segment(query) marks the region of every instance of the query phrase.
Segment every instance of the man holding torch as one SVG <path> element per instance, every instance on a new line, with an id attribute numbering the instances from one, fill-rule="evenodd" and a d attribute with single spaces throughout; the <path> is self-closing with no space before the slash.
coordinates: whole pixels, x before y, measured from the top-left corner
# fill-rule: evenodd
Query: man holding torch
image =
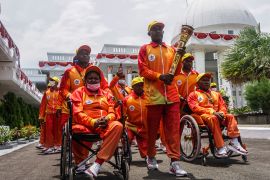
<path id="1" fill-rule="evenodd" d="M 139 72 L 141 76 L 145 78 L 145 93 L 147 100 L 146 104 L 147 110 L 148 141 L 147 157 L 146 161 L 148 170 L 158 169 L 158 165 L 155 156 L 156 154 L 155 143 L 161 119 L 163 122 L 165 139 L 167 147 L 167 155 L 171 160 L 169 172 L 177 176 L 184 176 L 188 173 L 182 169 L 179 164 L 180 154 L 180 137 L 179 130 L 180 126 L 179 119 L 180 121 L 179 100 L 178 91 L 176 85 L 172 82 L 175 75 L 179 74 L 181 69 L 175 61 L 176 56 L 182 57 L 185 52 L 184 48 L 178 48 L 177 51 L 172 47 L 167 45 L 163 42 L 164 24 L 161 22 L 153 21 L 148 26 L 148 34 L 151 38 L 151 43 L 143 45 L 140 49 L 138 60 Z"/>

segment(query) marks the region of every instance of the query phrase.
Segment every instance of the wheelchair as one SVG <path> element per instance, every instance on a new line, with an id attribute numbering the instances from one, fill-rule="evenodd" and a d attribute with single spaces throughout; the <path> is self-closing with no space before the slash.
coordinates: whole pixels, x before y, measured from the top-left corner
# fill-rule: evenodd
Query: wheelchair
<path id="1" fill-rule="evenodd" d="M 217 159 L 221 159 L 222 158 L 216 156 L 216 150 L 214 141 L 213 136 L 210 130 L 203 122 L 198 115 L 192 114 L 186 114 L 181 117 L 180 122 L 180 147 L 181 155 L 182 159 L 188 162 L 191 162 L 197 159 L 201 158 L 201 162 L 203 166 L 207 166 L 207 157 L 209 154 L 209 149 L 213 156 Z M 232 157 L 241 156 L 243 161 L 247 163 L 247 157 L 246 155 L 234 154 L 230 149 L 228 152 L 228 158 Z M 230 139 L 226 134 L 225 136 L 226 128 L 223 126 L 221 126 L 222 134 L 224 141 L 226 142 Z M 209 144 L 203 148 L 201 140 L 203 139 L 208 139 Z M 244 149 L 246 149 L 246 145 L 242 143 L 241 137 L 238 137 L 238 140 L 241 145 Z"/>
<path id="2" fill-rule="evenodd" d="M 60 171 L 61 179 L 66 180 L 73 180 L 76 175 L 77 175 L 76 170 L 84 165 L 87 165 L 88 160 L 89 160 L 97 154 L 99 150 L 99 145 L 95 148 L 90 148 L 81 141 L 90 142 L 97 142 L 101 140 L 100 136 L 97 134 L 73 133 L 72 130 L 72 104 L 70 100 L 68 100 L 68 105 L 70 113 L 70 116 L 68 121 L 63 128 L 62 133 L 62 143 L 61 154 Z M 125 180 L 129 180 L 129 174 L 131 158 L 131 153 L 130 146 L 128 142 L 128 137 L 125 128 L 123 128 L 123 132 L 117 147 L 114 154 L 114 161 L 105 161 L 110 164 L 114 169 L 113 173 L 116 175 L 120 175 Z M 77 165 L 73 162 L 72 147 L 72 141 L 76 142 L 88 150 L 90 155 L 80 163 Z M 124 127 L 125 123 L 125 119 L 123 115 L 123 108 L 121 104 L 121 110 L 122 116 L 120 120 Z"/>

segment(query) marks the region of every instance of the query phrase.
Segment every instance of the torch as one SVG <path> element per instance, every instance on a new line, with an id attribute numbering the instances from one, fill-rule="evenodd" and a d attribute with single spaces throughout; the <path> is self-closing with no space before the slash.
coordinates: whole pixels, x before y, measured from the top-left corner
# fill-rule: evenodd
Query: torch
<path id="1" fill-rule="evenodd" d="M 193 33 L 194 28 L 192 26 L 186 25 L 182 25 L 182 26 L 178 42 L 177 41 L 178 46 L 177 44 L 177 49 L 182 48 L 184 48 L 187 42 Z M 169 71 L 169 74 L 174 75 L 177 68 L 180 60 L 182 57 L 182 55 L 181 55 L 177 53 L 176 53 L 174 57 L 174 59 Z"/>

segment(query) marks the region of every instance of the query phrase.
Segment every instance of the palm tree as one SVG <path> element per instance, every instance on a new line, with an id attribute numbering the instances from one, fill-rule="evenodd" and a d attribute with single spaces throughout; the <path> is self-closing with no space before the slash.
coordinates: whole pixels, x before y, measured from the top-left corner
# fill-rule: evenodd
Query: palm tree
<path id="1" fill-rule="evenodd" d="M 260 80 L 260 79 L 265 77 L 270 79 L 270 38 L 268 34 L 262 33 L 257 32 L 254 28 L 247 28 L 240 32 L 240 36 L 235 42 L 233 46 L 228 50 L 224 61 L 221 65 L 222 73 L 223 77 L 234 84 L 238 84 L 256 80 Z"/>

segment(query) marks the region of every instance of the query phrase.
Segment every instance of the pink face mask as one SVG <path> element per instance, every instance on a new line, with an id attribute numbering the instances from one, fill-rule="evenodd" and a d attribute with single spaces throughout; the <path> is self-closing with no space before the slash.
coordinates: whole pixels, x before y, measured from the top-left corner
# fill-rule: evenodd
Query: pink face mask
<path id="1" fill-rule="evenodd" d="M 100 87 L 100 83 L 95 83 L 97 84 L 87 84 L 86 86 L 88 90 L 93 91 L 97 91 Z"/>

